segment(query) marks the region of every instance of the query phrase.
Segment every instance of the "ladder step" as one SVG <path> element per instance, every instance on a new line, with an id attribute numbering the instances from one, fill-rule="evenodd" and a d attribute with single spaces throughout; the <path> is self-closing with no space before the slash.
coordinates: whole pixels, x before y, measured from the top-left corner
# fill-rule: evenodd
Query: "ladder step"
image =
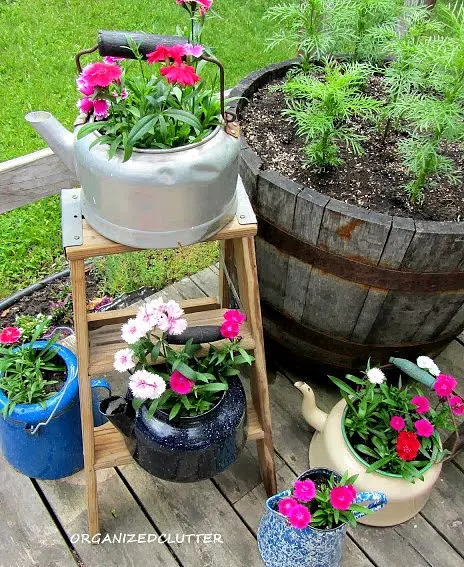
<path id="1" fill-rule="evenodd" d="M 125 465 L 132 462 L 132 458 L 126 446 L 123 435 L 109 422 L 104 425 L 94 429 L 95 447 L 95 452 L 94 469 L 101 469 Z M 264 432 L 260 424 L 258 415 L 254 407 L 252 402 L 249 402 L 247 409 L 248 427 L 248 440 L 255 440 L 264 438 Z"/>
<path id="2" fill-rule="evenodd" d="M 91 376 L 100 375 L 114 371 L 113 363 L 115 354 L 118 350 L 128 347 L 121 339 L 121 322 L 116 324 L 106 325 L 93 330 L 89 332 L 90 351 L 89 374 Z M 226 309 L 216 309 L 208 311 L 190 313 L 185 316 L 190 326 L 209 325 L 220 325 L 223 321 L 223 315 Z M 242 340 L 241 345 L 244 349 L 250 351 L 255 349 L 255 343 L 249 326 L 246 322 L 241 325 L 241 334 Z M 202 344 L 202 348 L 198 351 L 197 356 L 205 356 L 208 352 L 209 348 L 209 344 Z M 219 350 L 225 341 L 217 341 L 212 343 Z M 160 356 L 154 364 L 161 364 L 165 361 Z M 172 345 L 174 349 L 181 349 L 183 346 L 176 345 Z"/>

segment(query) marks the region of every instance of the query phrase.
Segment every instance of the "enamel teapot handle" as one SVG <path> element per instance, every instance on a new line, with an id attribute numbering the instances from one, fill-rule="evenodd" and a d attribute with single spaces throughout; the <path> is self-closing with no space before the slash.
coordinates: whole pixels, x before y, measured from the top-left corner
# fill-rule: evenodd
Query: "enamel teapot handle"
<path id="1" fill-rule="evenodd" d="M 387 503 L 387 499 L 385 493 L 375 492 L 364 492 L 358 493 L 354 502 L 356 504 L 361 504 L 365 502 L 369 502 L 369 504 L 365 507 L 369 510 L 373 512 L 377 511 L 383 508 Z M 356 520 L 357 520 L 367 515 L 367 513 L 359 512 L 355 512 L 354 515 Z"/>
<path id="2" fill-rule="evenodd" d="M 136 58 L 135 54 L 132 50 L 132 47 L 135 43 L 140 54 L 145 58 L 147 54 L 155 50 L 157 46 L 162 45 L 168 47 L 175 45 L 189 43 L 185 37 L 172 35 L 142 34 L 144 33 L 107 30 L 99 30 L 97 37 L 97 45 L 88 49 L 84 49 L 78 52 L 75 58 L 77 68 L 79 73 L 83 72 L 80 60 L 83 55 L 92 53 L 98 50 L 101 57 L 107 56 L 120 57 L 131 59 Z M 219 67 L 220 85 L 220 108 L 222 116 L 227 125 L 235 120 L 235 115 L 229 112 L 225 113 L 225 87 L 224 68 L 222 64 L 215 58 L 202 54 L 199 58 L 212 63 Z"/>

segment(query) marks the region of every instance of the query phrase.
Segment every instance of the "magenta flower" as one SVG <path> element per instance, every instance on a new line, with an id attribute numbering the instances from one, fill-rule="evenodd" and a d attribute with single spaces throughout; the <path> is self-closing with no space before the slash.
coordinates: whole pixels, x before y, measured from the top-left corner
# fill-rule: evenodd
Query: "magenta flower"
<path id="1" fill-rule="evenodd" d="M 235 309 L 229 309 L 231 310 L 227 310 L 224 314 L 224 319 L 227 321 L 236 323 L 240 326 L 246 319 L 246 315 L 240 312 L 239 310 Z"/>
<path id="2" fill-rule="evenodd" d="M 109 114 L 109 112 L 110 104 L 108 100 L 104 99 L 96 99 L 94 100 L 93 101 L 93 106 L 96 118 L 99 119 L 107 118 Z"/>
<path id="3" fill-rule="evenodd" d="M 464 414 L 464 403 L 461 397 L 456 395 L 455 396 L 451 396 L 448 400 L 452 411 L 455 415 L 459 415 L 459 416 Z"/>
<path id="4" fill-rule="evenodd" d="M 288 515 L 290 511 L 294 506 L 298 505 L 298 503 L 294 498 L 290 497 L 285 497 L 280 500 L 278 504 L 278 511 L 285 516 L 289 516 Z"/>
<path id="5" fill-rule="evenodd" d="M 310 524 L 311 520 L 311 516 L 310 512 L 307 507 L 301 504 L 296 504 L 295 506 L 291 507 L 287 515 L 287 517 L 292 527 L 299 529 L 304 529 Z"/>
<path id="6" fill-rule="evenodd" d="M 81 113 L 88 114 L 92 111 L 93 107 L 93 102 L 90 98 L 86 97 L 85 97 L 77 101 L 77 107 Z"/>
<path id="7" fill-rule="evenodd" d="M 334 487 L 330 492 L 330 501 L 334 509 L 341 510 L 348 510 L 353 503 L 355 498 L 353 494 L 352 488 L 347 486 L 341 486 L 339 487 Z"/>
<path id="8" fill-rule="evenodd" d="M 182 395 L 190 394 L 193 389 L 195 382 L 189 379 L 182 374 L 177 370 L 173 372 L 170 378 L 170 386 L 173 391 L 177 394 Z"/>
<path id="9" fill-rule="evenodd" d="M 316 488 L 315 484 L 312 480 L 308 479 L 300 482 L 300 480 L 295 481 L 293 493 L 295 497 L 300 501 L 306 503 L 312 500 L 316 495 Z"/>
<path id="10" fill-rule="evenodd" d="M 433 387 L 438 396 L 443 397 L 447 397 L 451 395 L 454 389 L 457 385 L 457 381 L 454 377 L 443 374 L 440 374 L 437 378 L 435 382 Z"/>
<path id="11" fill-rule="evenodd" d="M 353 500 L 356 499 L 357 495 L 357 492 L 355 488 L 351 483 L 350 485 L 346 485 L 346 487 L 350 492 L 353 498 Z"/>
<path id="12" fill-rule="evenodd" d="M 122 71 L 120 67 L 117 65 L 108 64 L 103 62 L 96 62 L 88 65 L 84 68 L 80 76 L 89 86 L 107 87 L 114 81 L 119 81 L 121 76 Z"/>
<path id="13" fill-rule="evenodd" d="M 421 420 L 417 420 L 414 424 L 417 434 L 422 437 L 429 437 L 433 434 L 434 430 L 434 428 L 433 424 L 429 421 L 425 419 L 419 419 Z"/>
<path id="14" fill-rule="evenodd" d="M 416 407 L 416 412 L 420 414 L 428 412 L 430 409 L 430 404 L 427 398 L 423 396 L 418 395 L 411 399 L 411 403 L 415 405 Z"/>
<path id="15" fill-rule="evenodd" d="M 90 85 L 81 77 L 80 77 L 76 79 L 76 82 L 78 89 L 80 93 L 86 96 L 90 96 L 92 95 L 94 91 L 94 87 Z"/>
<path id="16" fill-rule="evenodd" d="M 103 61 L 107 64 L 114 64 L 125 59 L 124 57 L 117 57 L 109 56 L 105 56 L 103 59 Z"/>
<path id="17" fill-rule="evenodd" d="M 21 330 L 17 327 L 7 327 L 1 331 L 0 336 L 0 343 L 4 345 L 12 344 L 19 340 L 21 334 Z"/>
<path id="18" fill-rule="evenodd" d="M 178 44 L 176 45 L 167 47 L 162 45 L 158 45 L 154 51 L 147 54 L 147 61 L 150 65 L 156 62 L 164 61 L 168 62 L 171 58 L 174 62 L 180 65 L 182 63 L 182 59 L 186 54 L 186 46 L 182 44 Z"/>
<path id="19" fill-rule="evenodd" d="M 390 427 L 396 431 L 400 431 L 404 429 L 405 427 L 405 420 L 400 416 L 392 416 L 390 422 Z"/>
<path id="20" fill-rule="evenodd" d="M 236 338 L 239 334 L 240 332 L 240 328 L 238 324 L 234 322 L 225 320 L 220 329 L 221 335 L 225 338 L 232 339 Z"/>
<path id="21" fill-rule="evenodd" d="M 189 55 L 197 58 L 201 56 L 203 52 L 203 46 L 199 44 L 197 45 L 193 45 L 189 43 L 188 43 L 183 46 L 184 48 L 184 53 L 185 55 Z"/>
<path id="22" fill-rule="evenodd" d="M 200 79 L 199 75 L 196 74 L 194 67 L 182 63 L 164 67 L 160 68 L 160 74 L 165 77 L 169 83 L 178 83 L 185 86 L 191 86 L 197 83 Z"/>

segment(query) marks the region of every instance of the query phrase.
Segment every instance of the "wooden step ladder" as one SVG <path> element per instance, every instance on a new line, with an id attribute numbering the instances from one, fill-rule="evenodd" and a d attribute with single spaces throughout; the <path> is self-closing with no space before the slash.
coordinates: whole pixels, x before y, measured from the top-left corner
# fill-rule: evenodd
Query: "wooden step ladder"
<path id="1" fill-rule="evenodd" d="M 95 257 L 137 251 L 137 249 L 110 241 L 91 228 L 82 217 L 80 210 L 80 189 L 62 190 L 62 220 L 64 249 L 70 265 L 77 356 L 79 368 L 78 372 L 88 513 L 89 533 L 91 537 L 99 532 L 99 522 L 96 470 L 128 464 L 132 461 L 123 437 L 110 422 L 94 429 L 90 377 L 113 372 L 114 353 L 125 346 L 121 338 L 120 326 L 137 312 L 137 307 L 101 313 L 88 313 L 86 299 L 85 260 Z M 245 349 L 252 351 L 255 359 L 250 371 L 251 399 L 248 403 L 248 439 L 256 441 L 261 475 L 268 496 L 276 493 L 276 482 L 272 433 L 258 285 L 254 237 L 257 232 L 256 220 L 242 183 L 239 177 L 237 189 L 239 205 L 235 219 L 208 240 L 220 241 L 224 262 L 220 265 L 219 284 L 219 298 L 209 297 L 184 301 L 181 305 L 185 312 L 189 326 L 202 325 L 220 325 L 223 320 L 223 314 L 230 305 L 230 289 L 227 274 L 234 270 L 237 279 L 238 293 L 247 316 L 246 322 L 241 326 L 242 344 Z M 209 345 L 202 345 L 205 354 Z M 218 341 L 214 345 L 219 347 L 222 341 Z"/>

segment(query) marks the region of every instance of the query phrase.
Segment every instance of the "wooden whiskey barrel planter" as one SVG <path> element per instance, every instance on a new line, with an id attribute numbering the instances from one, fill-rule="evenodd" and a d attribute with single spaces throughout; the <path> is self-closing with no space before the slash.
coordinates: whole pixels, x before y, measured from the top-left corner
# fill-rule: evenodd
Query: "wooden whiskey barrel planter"
<path id="1" fill-rule="evenodd" d="M 412 357 L 421 354 L 436 355 L 464 329 L 464 223 L 421 221 L 374 212 L 341 202 L 305 187 L 277 173 L 264 169 L 261 160 L 242 137 L 240 172 L 258 218 L 257 256 L 264 329 L 269 342 L 301 362 L 317 361 L 347 368 L 364 367 L 369 356 L 375 362 L 386 363 L 390 355 Z M 288 60 L 254 72 L 237 85 L 230 95 L 244 97 L 235 104 L 238 117 L 252 94 L 273 79 L 282 78 L 296 60 Z"/>

